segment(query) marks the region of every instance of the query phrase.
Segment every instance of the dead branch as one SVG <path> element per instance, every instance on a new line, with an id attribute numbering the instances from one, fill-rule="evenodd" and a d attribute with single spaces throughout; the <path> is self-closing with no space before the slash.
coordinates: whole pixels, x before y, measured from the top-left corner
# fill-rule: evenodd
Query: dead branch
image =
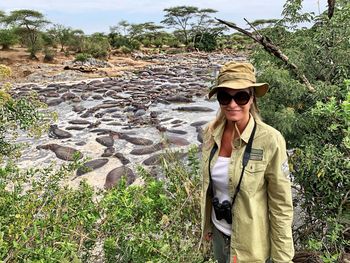
<path id="1" fill-rule="evenodd" d="M 333 17 L 335 5 L 336 0 L 327 0 L 328 2 L 328 18 L 331 19 Z"/>
<path id="2" fill-rule="evenodd" d="M 254 40 L 256 42 L 262 45 L 266 51 L 283 61 L 287 68 L 291 70 L 299 79 L 302 83 L 304 83 L 310 92 L 315 92 L 315 90 L 310 83 L 306 77 L 299 69 L 294 63 L 290 62 L 288 57 L 284 54 L 282 52 L 268 37 L 264 36 L 259 33 L 257 34 L 253 34 L 250 32 L 246 30 L 239 27 L 233 23 L 216 18 L 214 18 L 218 21 L 223 24 L 240 32 Z M 250 24 L 246 19 L 245 20 Z"/>

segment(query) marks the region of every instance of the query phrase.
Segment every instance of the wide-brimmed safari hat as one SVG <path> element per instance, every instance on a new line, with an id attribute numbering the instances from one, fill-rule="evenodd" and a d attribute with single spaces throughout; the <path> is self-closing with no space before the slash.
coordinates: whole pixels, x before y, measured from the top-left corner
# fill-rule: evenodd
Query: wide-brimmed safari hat
<path id="1" fill-rule="evenodd" d="M 265 95 L 269 87 L 267 83 L 256 83 L 255 70 L 252 64 L 245 62 L 228 62 L 220 68 L 219 74 L 217 80 L 217 84 L 210 90 L 209 94 L 209 98 L 213 96 L 217 92 L 219 88 L 242 89 L 248 88 L 253 86 L 255 90 L 255 97 L 261 97 Z"/>

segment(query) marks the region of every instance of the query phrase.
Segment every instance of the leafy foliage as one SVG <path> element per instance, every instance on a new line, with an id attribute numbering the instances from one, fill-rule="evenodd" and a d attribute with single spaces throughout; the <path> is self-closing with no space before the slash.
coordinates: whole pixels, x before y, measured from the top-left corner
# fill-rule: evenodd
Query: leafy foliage
<path id="1" fill-rule="evenodd" d="M 301 224 L 295 233 L 296 240 L 299 247 L 306 247 L 319 251 L 325 262 L 335 262 L 349 246 L 346 236 L 350 222 L 349 206 L 350 172 L 349 162 L 350 144 L 349 120 L 350 86 L 349 87 L 350 64 L 349 57 L 345 56 L 350 50 L 348 43 L 350 20 L 350 4 L 345 2 L 337 7 L 331 20 L 324 14 L 314 18 L 313 14 L 300 13 L 302 1 L 287 1 L 284 12 L 285 19 L 280 22 L 260 30 L 275 42 L 298 68 L 304 73 L 315 88 L 317 92 L 309 93 L 304 85 L 298 82 L 280 61 L 261 50 L 257 49 L 251 57 L 258 68 L 259 81 L 270 83 L 270 91 L 260 102 L 264 119 L 282 132 L 287 140 L 288 147 L 294 150 L 291 160 L 291 166 L 295 184 L 298 186 L 297 204 L 302 207 L 303 213 L 298 216 L 298 220 Z M 306 21 L 313 18 L 315 25 L 309 29 L 303 28 L 297 30 L 297 23 Z"/>
<path id="2" fill-rule="evenodd" d="M 82 183 L 76 190 L 66 187 L 61 187 L 61 182 L 77 168 L 77 163 L 73 162 L 60 168 L 57 172 L 51 167 L 37 169 L 21 170 L 9 164 L 0 170 L 0 258 L 6 261 L 15 262 L 73 262 L 79 262 L 88 256 L 90 250 L 95 241 L 96 233 L 96 223 L 100 216 L 98 208 L 93 201 L 94 191 L 86 183 Z"/>
<path id="3" fill-rule="evenodd" d="M 189 166 L 185 166 L 172 154 L 163 159 L 164 180 L 159 180 L 155 178 L 140 166 L 139 173 L 145 181 L 144 185 L 127 187 L 122 183 L 106 195 L 103 201 L 106 217 L 106 223 L 103 230 L 107 235 L 104 246 L 107 262 L 143 262 L 147 261 L 158 262 L 203 262 L 202 254 L 197 249 L 200 235 L 199 216 L 200 212 L 199 203 L 199 185 L 200 177 L 198 173 L 199 165 L 196 147 L 189 150 Z"/>
<path id="4" fill-rule="evenodd" d="M 41 110 L 46 106 L 38 101 L 34 93 L 25 97 L 13 98 L 10 93 L 11 85 L 8 83 L 4 83 L 0 89 L 0 163 L 2 163 L 5 157 L 8 159 L 19 156 L 20 152 L 21 144 L 15 142 L 16 139 L 20 131 L 28 132 L 30 136 L 40 136 L 44 130 L 48 129 L 48 120 L 54 116 Z M 0 81 L 10 76 L 11 72 L 10 68 L 0 64 Z"/>
<path id="5" fill-rule="evenodd" d="M 8 49 L 12 46 L 18 43 L 18 38 L 14 31 L 15 30 L 7 29 L 1 29 L 0 32 L 0 45 L 2 45 L 2 49 L 4 50 Z"/>
<path id="6" fill-rule="evenodd" d="M 94 257 L 93 253 L 99 243 L 103 242 L 103 251 L 98 252 L 99 261 L 104 258 L 105 262 L 143 262 L 147 261 L 158 262 L 206 262 L 198 248 L 200 235 L 200 206 L 200 181 L 198 151 L 197 147 L 192 147 L 188 153 L 188 159 L 186 163 L 179 161 L 175 153 L 168 152 L 166 157 L 162 160 L 162 181 L 141 167 L 138 168 L 139 174 L 144 180 L 143 184 L 126 187 L 125 180 L 121 180 L 119 184 L 109 191 L 95 191 L 83 181 L 77 189 L 73 189 L 64 183 L 74 170 L 81 166 L 82 162 L 77 160 L 56 170 L 53 166 L 23 170 L 11 165 L 0 169 L 0 219 L 0 259 L 12 262 L 24 261 L 31 262 L 92 262 Z"/>

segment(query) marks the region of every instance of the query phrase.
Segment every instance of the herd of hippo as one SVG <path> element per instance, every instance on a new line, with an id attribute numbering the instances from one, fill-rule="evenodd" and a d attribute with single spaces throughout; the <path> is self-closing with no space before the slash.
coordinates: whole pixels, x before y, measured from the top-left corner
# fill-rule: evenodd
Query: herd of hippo
<path id="1" fill-rule="evenodd" d="M 38 140 L 28 139 L 22 139 L 30 143 L 30 147 L 24 153 L 20 163 L 24 166 L 42 165 L 56 159 L 66 161 L 70 161 L 76 158 L 88 158 L 83 167 L 77 170 L 76 175 L 71 180 L 72 185 L 85 177 L 93 186 L 109 188 L 116 184 L 121 177 L 126 175 L 128 184 L 133 183 L 136 178 L 134 172 L 137 165 L 141 165 L 153 167 L 158 165 L 160 158 L 166 149 L 173 148 L 180 150 L 191 144 L 198 144 L 202 142 L 201 133 L 203 126 L 215 116 L 218 107 L 216 101 L 207 101 L 206 96 L 210 86 L 220 65 L 234 58 L 220 54 L 179 54 L 177 55 L 155 55 L 141 58 L 151 62 L 149 66 L 135 72 L 126 72 L 120 77 L 71 82 L 53 83 L 46 85 L 34 83 L 18 85 L 15 90 L 19 94 L 24 94 L 33 90 L 37 92 L 40 99 L 48 105 L 49 109 L 58 113 L 58 119 L 56 124 L 52 124 L 47 134 Z"/>

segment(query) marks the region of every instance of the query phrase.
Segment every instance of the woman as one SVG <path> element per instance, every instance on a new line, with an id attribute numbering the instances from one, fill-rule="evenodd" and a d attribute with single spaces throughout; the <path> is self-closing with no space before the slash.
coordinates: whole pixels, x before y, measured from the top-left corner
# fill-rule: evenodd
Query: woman
<path id="1" fill-rule="evenodd" d="M 287 156 L 284 138 L 277 130 L 262 122 L 257 113 L 257 108 L 255 98 L 265 95 L 269 86 L 265 83 L 256 83 L 254 67 L 249 63 L 243 63 L 229 62 L 222 67 L 219 73 L 217 84 L 209 93 L 209 97 L 217 94 L 220 110 L 216 119 L 205 129 L 204 136 L 202 172 L 203 176 L 202 193 L 202 236 L 204 241 L 213 241 L 214 258 L 220 263 L 235 262 L 292 262 L 294 251 L 291 227 L 293 214 L 293 209 Z"/>

